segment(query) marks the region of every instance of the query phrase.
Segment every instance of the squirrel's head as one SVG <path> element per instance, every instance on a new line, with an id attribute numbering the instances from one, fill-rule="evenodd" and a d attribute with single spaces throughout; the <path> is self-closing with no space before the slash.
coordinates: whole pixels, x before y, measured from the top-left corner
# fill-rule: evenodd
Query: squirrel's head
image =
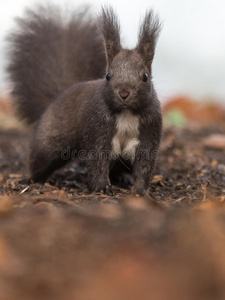
<path id="1" fill-rule="evenodd" d="M 123 49 L 120 43 L 120 26 L 116 15 L 111 7 L 102 8 L 101 23 L 101 29 L 103 33 L 107 64 L 105 81 L 108 87 L 113 93 L 114 108 L 119 110 L 126 109 L 138 110 L 146 104 L 146 101 L 150 101 L 148 95 L 151 89 L 151 82 L 152 76 L 151 67 L 154 56 L 156 43 L 161 27 L 158 17 L 154 15 L 153 11 L 151 10 L 147 12 L 141 25 L 139 31 L 139 36 L 138 43 L 135 49 L 131 50 Z"/>

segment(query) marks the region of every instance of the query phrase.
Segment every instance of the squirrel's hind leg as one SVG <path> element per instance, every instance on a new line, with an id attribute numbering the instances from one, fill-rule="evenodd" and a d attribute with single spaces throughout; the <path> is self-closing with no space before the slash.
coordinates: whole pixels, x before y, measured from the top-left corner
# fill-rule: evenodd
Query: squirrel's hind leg
<path id="1" fill-rule="evenodd" d="M 39 149 L 36 149 L 30 152 L 30 159 L 29 163 L 31 176 L 30 179 L 31 180 L 35 182 L 39 182 L 44 183 L 51 174 L 57 169 L 63 166 L 66 162 L 66 161 L 61 158 L 59 154 L 55 153 L 48 153 L 44 152 Z"/>

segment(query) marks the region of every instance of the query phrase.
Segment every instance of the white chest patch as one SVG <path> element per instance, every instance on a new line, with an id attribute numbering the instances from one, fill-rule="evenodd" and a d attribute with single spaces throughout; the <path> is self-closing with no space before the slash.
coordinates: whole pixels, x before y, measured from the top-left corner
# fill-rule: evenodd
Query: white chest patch
<path id="1" fill-rule="evenodd" d="M 131 160 L 131 162 L 133 162 L 135 157 L 135 151 L 140 141 L 139 140 L 139 120 L 138 116 L 133 115 L 130 111 L 125 111 L 118 116 L 117 123 L 117 129 L 116 133 L 113 138 L 112 143 L 112 155 L 114 159 L 118 157 L 118 156 L 122 156 L 126 158 Z"/>

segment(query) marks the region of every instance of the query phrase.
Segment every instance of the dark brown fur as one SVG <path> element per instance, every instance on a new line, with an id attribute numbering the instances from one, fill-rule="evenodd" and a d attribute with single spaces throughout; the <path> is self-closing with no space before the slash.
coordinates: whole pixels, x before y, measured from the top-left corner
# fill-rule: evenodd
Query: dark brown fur
<path id="1" fill-rule="evenodd" d="M 140 29 L 138 46 L 133 50 L 122 49 L 120 43 L 119 26 L 117 18 L 112 8 L 103 8 L 101 18 L 101 29 L 103 33 L 107 65 L 106 70 L 110 75 L 110 80 L 103 79 L 76 83 L 88 77 L 76 78 L 67 74 L 69 69 L 65 68 L 61 76 L 63 80 L 60 86 L 57 82 L 54 91 L 51 89 L 41 109 L 43 113 L 36 125 L 31 143 L 30 166 L 32 179 L 36 181 L 45 181 L 50 174 L 57 168 L 65 164 L 71 157 L 72 152 L 79 156 L 82 154 L 88 169 L 88 186 L 91 191 L 100 191 L 111 192 L 111 184 L 109 178 L 109 171 L 114 160 L 118 137 L 121 151 L 125 151 L 127 146 L 131 145 L 131 151 L 135 151 L 135 157 L 129 160 L 133 170 L 135 192 L 143 195 L 147 193 L 161 137 L 162 121 L 160 105 L 151 80 L 151 64 L 153 59 L 157 37 L 159 32 L 159 26 L 158 19 L 154 17 L 152 11 L 147 13 Z M 50 69 L 42 67 L 43 77 L 47 80 L 48 74 L 57 73 L 62 57 L 53 54 L 61 49 L 58 43 L 49 46 L 48 37 L 51 41 L 51 33 L 47 31 L 46 37 L 42 27 L 33 38 L 37 40 L 42 37 L 46 42 L 42 47 L 47 47 L 51 54 L 43 57 Z M 43 97 L 43 86 L 34 72 L 33 83 L 35 87 L 27 98 L 15 88 L 14 93 L 17 97 L 17 102 L 20 107 L 26 106 L 31 107 L 32 98 L 35 103 L 34 110 Z M 102 47 L 95 41 L 99 41 L 100 37 L 96 36 L 93 41 L 98 45 L 93 52 L 87 55 L 86 44 L 77 40 L 78 45 L 73 44 L 74 50 L 77 56 L 74 62 L 76 75 L 81 67 L 76 49 L 84 47 L 84 53 L 80 56 L 86 55 L 89 62 L 94 61 L 95 65 L 99 63 L 98 72 L 102 73 L 102 62 L 98 62 L 99 58 L 105 63 L 101 55 Z M 17 78 L 18 73 L 17 56 L 21 62 L 20 66 L 28 64 L 22 56 L 16 55 L 10 67 L 11 76 L 17 84 L 23 85 L 23 77 Z M 69 83 L 72 77 L 75 83 L 62 93 L 53 101 L 55 95 Z M 63 49 L 67 49 L 68 40 L 64 37 L 60 44 Z M 19 41 L 30 46 L 31 39 L 27 34 L 25 39 Z M 85 38 L 90 36 L 83 31 L 89 26 L 86 22 L 82 32 Z M 51 64 L 47 62 L 52 54 L 55 59 Z M 132 140 L 137 140 L 138 144 L 133 148 Z M 38 27 L 39 15 L 33 27 Z M 95 76 L 91 71 L 91 65 L 89 71 L 90 78 Z M 46 92 L 50 86 L 47 81 L 45 88 Z M 142 80 L 145 74 L 149 80 Z M 34 111 L 35 119 L 40 115 L 40 110 L 36 116 Z M 124 159 L 122 152 L 119 159 Z M 14 55 L 18 46 L 14 47 Z M 18 38 L 15 33 L 14 41 Z M 31 65 L 34 58 L 30 58 Z M 26 66 L 27 73 L 30 66 Z M 66 50 L 62 53 L 67 56 Z M 97 47 L 100 52 L 96 53 Z M 58 30 L 62 33 L 62 28 Z M 62 45 L 63 41 L 67 43 Z"/>
<path id="2" fill-rule="evenodd" d="M 16 19 L 16 27 L 7 37 L 9 47 L 10 61 L 8 68 L 9 77 L 12 83 L 12 93 L 15 98 L 15 103 L 22 118 L 26 118 L 29 123 L 38 120 L 50 102 L 53 101 L 58 94 L 73 84 L 77 82 L 99 78 L 103 76 L 105 68 L 105 55 L 101 37 L 98 30 L 97 22 L 91 16 L 87 7 L 76 12 L 69 13 L 58 7 L 51 5 L 44 7 L 39 5 L 32 10 L 27 10 L 24 17 Z"/>

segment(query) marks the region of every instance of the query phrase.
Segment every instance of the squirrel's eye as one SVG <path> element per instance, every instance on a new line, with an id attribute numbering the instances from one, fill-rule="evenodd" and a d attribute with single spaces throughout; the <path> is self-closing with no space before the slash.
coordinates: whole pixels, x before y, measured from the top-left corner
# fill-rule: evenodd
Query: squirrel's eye
<path id="1" fill-rule="evenodd" d="M 143 76 L 143 80 L 145 83 L 148 79 L 148 74 L 145 73 Z"/>
<path id="2" fill-rule="evenodd" d="M 106 80 L 109 81 L 110 79 L 110 75 L 109 71 L 106 75 Z"/>

